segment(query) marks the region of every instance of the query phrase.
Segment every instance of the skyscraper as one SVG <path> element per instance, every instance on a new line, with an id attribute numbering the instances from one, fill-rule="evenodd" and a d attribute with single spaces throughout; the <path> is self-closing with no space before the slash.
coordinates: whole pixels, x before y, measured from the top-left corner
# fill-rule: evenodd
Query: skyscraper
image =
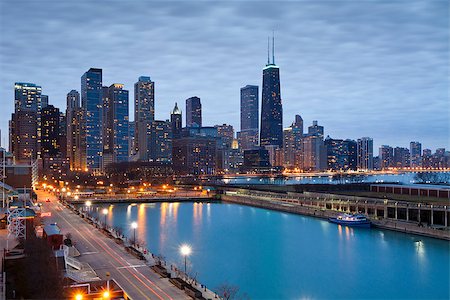
<path id="1" fill-rule="evenodd" d="M 247 85 L 241 88 L 240 93 L 240 132 L 238 133 L 238 137 L 241 149 L 245 150 L 249 149 L 253 149 L 258 146 L 259 136 L 259 124 L 258 120 L 259 116 L 259 105 L 258 90 L 258 86 L 252 85 Z"/>
<path id="2" fill-rule="evenodd" d="M 290 127 L 284 129 L 283 133 L 284 147 L 283 145 L 284 166 L 294 168 L 302 168 L 301 155 L 301 150 L 303 134 L 303 120 L 300 115 L 296 115 L 295 120 Z"/>
<path id="3" fill-rule="evenodd" d="M 272 62 L 270 62 L 268 50 L 268 59 L 267 64 L 263 71 L 262 98 L 261 125 L 260 142 L 260 146 L 274 145 L 283 148 L 283 130 L 282 126 L 283 122 L 283 116 L 280 89 L 280 82 L 279 67 L 275 65 L 274 52 L 274 38 L 272 41 Z"/>
<path id="4" fill-rule="evenodd" d="M 410 153 L 409 149 L 401 147 L 395 147 L 394 149 L 393 162 L 394 167 L 401 168 L 409 167 L 410 165 Z"/>
<path id="5" fill-rule="evenodd" d="M 108 163 L 114 162 L 121 162 L 128 161 L 129 151 L 129 138 L 128 134 L 129 118 L 129 91 L 123 89 L 123 84 L 119 84 L 115 83 L 104 90 L 103 97 L 104 108 L 103 133 L 104 139 L 103 143 L 104 167 L 106 167 Z"/>
<path id="6" fill-rule="evenodd" d="M 168 120 L 164 121 L 156 120 L 151 122 L 147 131 L 147 154 L 145 158 L 146 161 L 155 162 L 172 162 L 172 133 L 171 122 Z"/>
<path id="7" fill-rule="evenodd" d="M 186 100 L 186 127 L 202 127 L 202 111 L 201 102 L 199 97 L 192 97 L 187 99 Z"/>
<path id="8" fill-rule="evenodd" d="M 42 91 L 41 87 L 31 83 L 15 82 L 15 109 L 10 122 L 10 149 L 16 160 L 29 162 L 31 158 L 34 160 L 40 156 L 41 131 Z"/>
<path id="9" fill-rule="evenodd" d="M 147 129 L 149 125 L 154 119 L 155 104 L 154 99 L 155 95 L 154 91 L 155 87 L 155 83 L 147 76 L 141 76 L 135 84 L 134 86 L 135 108 L 134 112 L 135 130 L 135 147 L 134 151 L 136 154 L 139 150 L 139 143 L 146 144 Z M 144 155 L 145 151 L 141 154 Z"/>
<path id="10" fill-rule="evenodd" d="M 358 169 L 363 170 L 373 170 L 373 139 L 368 137 L 363 137 L 357 140 L 357 154 L 358 152 L 357 161 L 357 165 Z"/>
<path id="11" fill-rule="evenodd" d="M 182 113 L 180 109 L 178 107 L 176 102 L 175 105 L 175 106 L 172 112 L 171 113 L 171 122 L 172 134 L 173 138 L 177 138 L 180 136 L 182 128 Z"/>
<path id="12" fill-rule="evenodd" d="M 102 126 L 103 122 L 102 117 L 102 69 L 91 68 L 81 76 L 81 102 L 84 116 L 83 133 L 83 138 L 85 139 L 86 147 L 86 168 L 90 171 L 100 171 L 102 164 Z"/>
<path id="13" fill-rule="evenodd" d="M 67 156 L 69 160 L 69 166 L 71 170 L 85 170 L 86 166 L 86 147 L 84 135 L 83 131 L 84 125 L 84 114 L 82 109 L 80 105 L 80 96 L 77 90 L 71 90 L 67 95 L 67 107 L 66 111 L 67 133 L 66 132 L 67 140 Z"/>
<path id="14" fill-rule="evenodd" d="M 41 115 L 42 127 L 41 129 L 42 135 L 41 147 L 43 156 L 56 156 L 60 151 L 60 142 L 59 138 L 60 122 L 60 116 L 59 109 L 51 105 L 47 105 L 42 111 Z"/>
<path id="15" fill-rule="evenodd" d="M 412 142 L 410 142 L 410 158 L 411 162 L 410 167 L 414 168 L 415 167 L 420 167 L 421 165 L 421 158 L 422 146 L 420 142 L 414 141 Z"/>
<path id="16" fill-rule="evenodd" d="M 380 167 L 381 169 L 385 169 L 389 168 L 393 166 L 393 148 L 387 145 L 382 145 L 381 147 L 380 145 L 379 151 Z"/>

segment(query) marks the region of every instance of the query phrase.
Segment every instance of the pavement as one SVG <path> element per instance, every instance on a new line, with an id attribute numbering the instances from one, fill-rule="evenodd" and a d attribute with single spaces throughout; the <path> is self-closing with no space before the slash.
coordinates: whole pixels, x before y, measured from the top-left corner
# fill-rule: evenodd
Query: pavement
<path id="1" fill-rule="evenodd" d="M 190 299 L 185 293 L 174 286 L 169 282 L 167 278 L 162 278 L 151 270 L 149 266 L 125 251 L 123 247 L 119 245 L 71 211 L 58 202 L 56 196 L 43 191 L 37 191 L 38 199 L 43 205 L 43 212 L 51 212 L 51 216 L 45 218 L 45 223 L 57 223 L 63 234 L 71 233 L 72 240 L 81 255 L 77 259 L 83 263 L 88 263 L 101 279 L 107 279 L 106 273 L 109 272 L 111 277 L 118 283 L 131 299 Z M 46 197 L 50 199 L 50 202 L 45 202 Z"/>

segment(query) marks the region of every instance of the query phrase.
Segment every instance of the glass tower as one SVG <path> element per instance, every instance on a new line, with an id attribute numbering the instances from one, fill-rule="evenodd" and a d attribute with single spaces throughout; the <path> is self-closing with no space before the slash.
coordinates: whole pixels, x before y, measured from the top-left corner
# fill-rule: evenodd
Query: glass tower
<path id="1" fill-rule="evenodd" d="M 134 115 L 135 127 L 135 148 L 133 152 L 136 153 L 139 151 L 139 144 L 142 144 L 144 148 L 143 151 L 140 151 L 143 156 L 145 152 L 146 138 L 146 132 L 148 127 L 150 123 L 154 121 L 155 104 L 154 101 L 154 92 L 155 84 L 150 77 L 146 76 L 140 76 L 138 80 L 134 85 L 135 91 L 134 95 L 135 107 Z"/>
<path id="2" fill-rule="evenodd" d="M 202 127 L 202 113 L 201 102 L 199 97 L 192 97 L 187 99 L 186 100 L 186 127 Z"/>
<path id="3" fill-rule="evenodd" d="M 84 137 L 86 145 L 86 168 L 91 171 L 99 171 L 102 163 L 102 84 L 102 69 L 90 68 L 81 78 L 81 100 L 84 117 Z"/>
<path id="4" fill-rule="evenodd" d="M 271 64 L 270 61 L 268 52 L 268 61 L 266 66 L 263 70 L 262 99 L 261 123 L 260 140 L 260 146 L 267 146 L 272 145 L 281 148 L 283 147 L 282 107 L 280 89 L 280 82 L 279 67 L 275 65 L 274 56 L 274 41 L 272 44 L 273 48 L 272 51 L 273 55 Z"/>

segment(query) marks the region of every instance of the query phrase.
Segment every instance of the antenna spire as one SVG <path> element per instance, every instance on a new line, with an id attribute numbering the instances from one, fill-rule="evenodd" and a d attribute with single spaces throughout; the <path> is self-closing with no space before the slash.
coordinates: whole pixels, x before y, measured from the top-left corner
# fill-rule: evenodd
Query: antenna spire
<path id="1" fill-rule="evenodd" d="M 270 46 L 270 37 L 268 37 L 267 53 L 267 65 L 271 64 L 270 63 L 270 50 L 269 52 Z"/>
<path id="2" fill-rule="evenodd" d="M 274 48 L 274 29 L 273 31 L 272 46 L 272 53 L 273 57 L 272 60 L 272 64 L 275 65 L 275 61 Z"/>

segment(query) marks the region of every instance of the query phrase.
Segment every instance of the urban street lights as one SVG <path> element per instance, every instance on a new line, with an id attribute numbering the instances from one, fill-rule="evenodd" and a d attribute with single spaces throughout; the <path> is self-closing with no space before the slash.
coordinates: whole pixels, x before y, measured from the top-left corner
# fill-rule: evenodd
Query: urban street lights
<path id="1" fill-rule="evenodd" d="M 184 266 L 186 277 L 187 275 L 187 256 L 189 256 L 190 255 L 192 250 L 190 246 L 185 244 L 180 247 L 180 252 L 184 257 Z"/>
<path id="2" fill-rule="evenodd" d="M 102 211 L 102 212 L 104 216 L 104 226 L 106 229 L 106 217 L 108 213 L 108 209 L 106 208 L 105 207 Z"/>
<path id="3" fill-rule="evenodd" d="M 92 204 L 93 203 L 89 200 L 88 199 L 85 203 L 85 204 L 87 208 L 88 214 L 90 212 L 90 208 Z"/>
<path id="4" fill-rule="evenodd" d="M 138 226 L 139 225 L 135 222 L 131 222 L 133 223 L 131 225 L 134 231 L 133 239 L 133 243 L 136 244 L 136 230 Z"/>

